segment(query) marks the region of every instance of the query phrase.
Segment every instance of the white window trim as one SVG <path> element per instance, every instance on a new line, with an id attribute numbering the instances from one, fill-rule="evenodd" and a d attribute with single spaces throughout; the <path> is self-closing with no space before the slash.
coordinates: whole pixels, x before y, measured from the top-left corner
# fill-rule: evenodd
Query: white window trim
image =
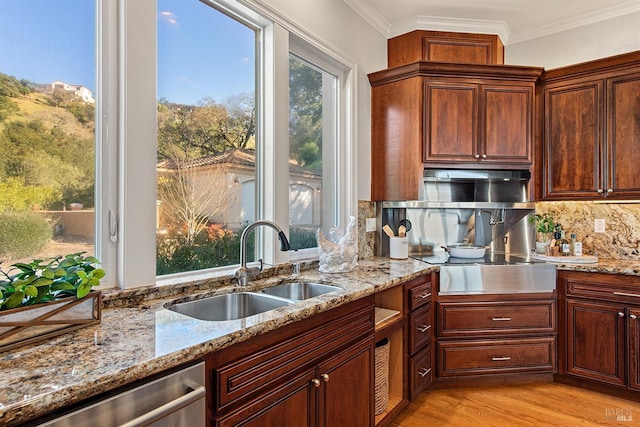
<path id="1" fill-rule="evenodd" d="M 155 236 L 156 207 L 156 51 L 148 42 L 156 39 L 156 25 L 155 0 L 118 0 L 116 9 L 113 2 L 101 0 L 111 19 L 117 11 L 118 32 L 108 34 L 107 45 L 102 46 L 102 54 L 111 53 L 118 39 L 117 62 L 102 56 L 103 66 L 99 80 L 105 100 L 101 108 L 102 153 L 111 159 L 117 154 L 117 176 L 113 163 L 102 163 L 103 178 L 100 184 L 103 189 L 99 230 L 104 242 L 100 248 L 103 263 L 110 273 L 115 271 L 115 283 L 122 288 L 131 288 L 164 282 L 178 276 L 188 280 L 205 275 L 218 276 L 220 269 L 173 275 L 158 280 L 155 274 L 156 265 Z M 258 0 L 216 0 L 215 7 L 262 28 L 262 35 L 258 51 L 263 67 L 257 70 L 258 79 L 256 101 L 261 107 L 258 119 L 261 141 L 258 156 L 264 166 L 257 169 L 259 203 L 256 212 L 262 218 L 275 221 L 288 233 L 288 168 L 277 168 L 276 164 L 288 164 L 288 96 L 276 96 L 288 92 L 288 58 L 291 44 L 308 45 L 308 55 L 315 50 L 324 58 L 331 58 L 341 85 L 339 105 L 340 110 L 336 177 L 340 196 L 337 202 L 339 213 L 336 226 L 346 227 L 349 215 L 357 216 L 357 166 L 356 157 L 357 125 L 357 64 L 345 55 L 321 42 Z M 316 249 L 285 253 L 279 252 L 276 238 L 269 228 L 259 227 L 257 236 L 262 256 L 268 264 L 274 264 L 300 258 L 317 257 Z M 118 222 L 117 244 L 109 243 L 109 210 L 116 211 Z M 114 191 L 117 181 L 117 200 Z M 283 191 L 268 191 L 277 188 Z M 200 0 L 211 5 L 208 0 Z"/>

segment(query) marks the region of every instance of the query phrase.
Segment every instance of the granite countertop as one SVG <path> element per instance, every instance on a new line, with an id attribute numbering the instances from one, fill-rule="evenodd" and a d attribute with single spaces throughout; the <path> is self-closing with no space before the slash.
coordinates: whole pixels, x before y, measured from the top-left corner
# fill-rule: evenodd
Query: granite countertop
<path id="1" fill-rule="evenodd" d="M 558 270 L 576 271 L 598 273 L 623 275 L 636 276 L 640 276 L 640 261 L 631 261 L 599 258 L 597 263 L 585 264 L 556 263 Z"/>
<path id="2" fill-rule="evenodd" d="M 246 290 L 255 290 L 293 279 L 329 283 L 344 289 L 242 320 L 219 322 L 201 321 L 164 309 L 163 304 L 180 298 L 175 296 L 145 300 L 140 298 L 141 291 L 128 292 L 136 297 L 127 302 L 113 303 L 114 295 L 107 295 L 111 308 L 104 308 L 100 324 L 64 334 L 35 344 L 0 353 L 0 425 L 10 426 L 18 424 L 118 387 L 180 365 L 198 360 L 210 353 L 266 332 L 405 282 L 437 268 L 416 260 L 396 261 L 374 257 L 359 261 L 359 267 L 353 272 L 338 274 L 322 274 L 316 269 L 301 272 L 298 276 L 280 275 L 251 282 Z M 236 290 L 227 277 L 225 286 L 205 292 L 210 295 Z M 193 294 L 203 294 L 199 288 Z"/>

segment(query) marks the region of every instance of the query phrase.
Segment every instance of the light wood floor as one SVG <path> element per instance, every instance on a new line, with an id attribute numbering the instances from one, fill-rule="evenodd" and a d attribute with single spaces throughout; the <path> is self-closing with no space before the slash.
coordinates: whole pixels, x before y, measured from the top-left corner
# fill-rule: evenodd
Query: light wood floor
<path id="1" fill-rule="evenodd" d="M 614 397 L 557 383 L 540 383 L 534 384 L 511 386 L 479 387 L 459 389 L 428 390 L 420 395 L 391 425 L 397 427 L 456 426 L 469 427 L 558 426 L 640 426 L 640 403 Z M 618 415 L 626 416 L 626 421 L 616 421 Z"/>

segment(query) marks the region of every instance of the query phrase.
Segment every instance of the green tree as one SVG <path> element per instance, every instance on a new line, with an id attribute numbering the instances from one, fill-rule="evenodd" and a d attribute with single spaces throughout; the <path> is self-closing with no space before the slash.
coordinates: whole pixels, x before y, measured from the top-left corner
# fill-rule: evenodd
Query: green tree
<path id="1" fill-rule="evenodd" d="M 322 170 L 322 73 L 304 63 L 296 58 L 291 57 L 289 63 L 289 127 L 290 149 L 291 156 L 299 165 L 316 170 Z"/>
<path id="2" fill-rule="evenodd" d="M 50 97 L 50 104 L 56 107 L 60 107 L 67 104 L 71 102 L 75 99 L 75 94 L 60 87 L 56 87 Z"/>
<path id="3" fill-rule="evenodd" d="M 253 96 L 243 94 L 231 99 L 228 105 L 216 103 L 212 98 L 205 98 L 199 102 L 197 106 L 171 104 L 166 99 L 161 99 L 158 104 L 158 161 L 169 159 L 189 160 L 219 154 L 237 148 L 253 148 L 255 136 L 255 109 Z"/>
<path id="4" fill-rule="evenodd" d="M 31 86 L 33 86 L 33 84 L 27 80 L 19 80 L 12 76 L 7 75 L 0 72 L 0 96 L 14 97 L 18 97 L 32 92 Z"/>

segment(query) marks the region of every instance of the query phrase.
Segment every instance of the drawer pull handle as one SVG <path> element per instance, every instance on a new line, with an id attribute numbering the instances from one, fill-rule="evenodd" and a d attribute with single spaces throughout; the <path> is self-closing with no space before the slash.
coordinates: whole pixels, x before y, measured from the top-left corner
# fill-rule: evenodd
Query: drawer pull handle
<path id="1" fill-rule="evenodd" d="M 428 331 L 431 327 L 431 325 L 422 325 L 417 327 L 417 329 L 420 331 L 418 332 L 424 333 Z"/>
<path id="2" fill-rule="evenodd" d="M 636 294 L 623 292 L 613 292 L 614 295 L 621 296 L 637 297 L 640 298 L 640 294 Z"/>
<path id="3" fill-rule="evenodd" d="M 418 298 L 423 299 L 425 299 L 431 297 L 432 293 L 430 292 L 427 293 L 418 295 Z"/>
<path id="4" fill-rule="evenodd" d="M 427 375 L 431 372 L 431 368 L 424 368 L 420 371 L 418 371 L 418 375 L 422 376 L 420 377 L 425 377 Z"/>
<path id="5" fill-rule="evenodd" d="M 320 386 L 320 381 L 318 379 L 314 378 L 311 381 L 311 382 L 315 388 L 319 388 Z"/>
<path id="6" fill-rule="evenodd" d="M 511 321 L 511 318 L 509 317 L 494 317 L 490 320 L 495 321 Z"/>
<path id="7" fill-rule="evenodd" d="M 507 361 L 511 360 L 511 357 L 505 356 L 501 357 L 492 357 L 491 361 Z"/>
<path id="8" fill-rule="evenodd" d="M 325 383 L 329 381 L 329 375 L 325 373 L 321 374 L 321 376 L 322 379 Z"/>

